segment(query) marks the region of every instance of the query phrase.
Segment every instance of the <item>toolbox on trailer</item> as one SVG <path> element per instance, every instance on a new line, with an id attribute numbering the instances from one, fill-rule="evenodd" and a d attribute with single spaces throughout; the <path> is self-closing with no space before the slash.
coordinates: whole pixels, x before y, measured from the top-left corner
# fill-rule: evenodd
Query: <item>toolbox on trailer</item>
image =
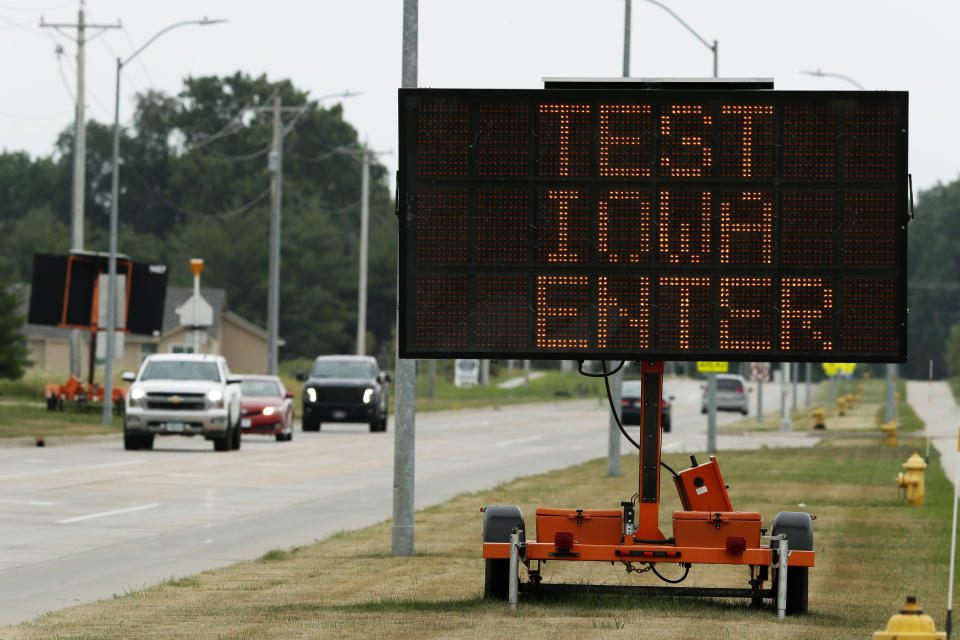
<path id="1" fill-rule="evenodd" d="M 537 508 L 536 513 L 537 542 L 554 543 L 557 531 L 570 532 L 577 544 L 619 544 L 622 539 L 622 512 L 617 509 L 579 509 Z"/>
<path id="2" fill-rule="evenodd" d="M 728 538 L 733 537 L 740 537 L 744 539 L 746 548 L 756 548 L 760 547 L 761 525 L 760 514 L 756 512 L 745 512 L 673 511 L 673 533 L 676 547 L 726 547 Z"/>

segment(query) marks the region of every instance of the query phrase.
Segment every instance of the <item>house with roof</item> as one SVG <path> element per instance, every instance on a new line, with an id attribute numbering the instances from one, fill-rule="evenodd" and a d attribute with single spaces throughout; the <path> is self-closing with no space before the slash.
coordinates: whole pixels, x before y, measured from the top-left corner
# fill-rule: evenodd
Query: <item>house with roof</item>
<path id="1" fill-rule="evenodd" d="M 125 334 L 123 353 L 117 358 L 116 367 L 122 371 L 135 371 L 146 356 L 155 353 L 179 353 L 196 351 L 198 341 L 200 352 L 225 356 L 232 371 L 239 373 L 266 373 L 268 356 L 268 334 L 266 330 L 228 309 L 226 291 L 221 288 L 201 288 L 201 295 L 213 308 L 213 322 L 201 332 L 198 340 L 192 335 L 193 329 L 181 324 L 177 309 L 183 305 L 193 293 L 193 287 L 175 287 L 169 286 L 166 293 L 162 331 L 157 335 Z M 22 330 L 26 337 L 33 366 L 46 371 L 70 372 L 70 354 L 69 337 L 72 329 L 25 323 Z M 82 370 L 86 372 L 91 343 L 88 335 L 84 337 L 81 356 Z M 30 294 L 30 285 L 24 285 L 21 313 L 26 318 Z M 102 359 L 102 347 L 98 351 Z"/>

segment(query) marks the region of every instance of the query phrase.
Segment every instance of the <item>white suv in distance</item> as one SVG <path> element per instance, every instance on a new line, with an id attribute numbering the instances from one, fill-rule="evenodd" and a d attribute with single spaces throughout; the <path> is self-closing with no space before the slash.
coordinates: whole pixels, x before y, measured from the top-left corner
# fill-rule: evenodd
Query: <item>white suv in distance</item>
<path id="1" fill-rule="evenodd" d="M 137 374 L 125 372 L 122 378 L 132 383 L 126 397 L 124 424 L 124 445 L 127 450 L 152 449 L 155 435 L 202 435 L 205 439 L 213 441 L 215 451 L 226 451 L 240 448 L 241 436 L 240 420 L 241 412 L 240 378 L 232 377 L 224 357 L 204 354 L 157 354 L 146 357 Z"/>
<path id="2" fill-rule="evenodd" d="M 717 373 L 716 378 L 717 383 L 716 402 L 716 410 L 729 410 L 738 411 L 745 415 L 749 413 L 748 398 L 749 389 L 743 375 Z M 704 384 L 701 405 L 701 413 L 705 415 L 708 411 L 709 393 L 708 384 Z"/>

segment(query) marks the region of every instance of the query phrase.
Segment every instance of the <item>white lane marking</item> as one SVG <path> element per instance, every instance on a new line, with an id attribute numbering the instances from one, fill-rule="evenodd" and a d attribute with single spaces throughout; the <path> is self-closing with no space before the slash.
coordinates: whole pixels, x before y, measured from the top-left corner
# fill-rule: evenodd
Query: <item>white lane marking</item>
<path id="1" fill-rule="evenodd" d="M 103 468 L 143 463 L 143 460 L 127 460 L 118 462 L 70 467 L 65 467 L 22 472 L 4 475 L 0 475 L 0 479 L 7 479 L 48 474 L 73 472 L 82 470 Z"/>
<path id="2" fill-rule="evenodd" d="M 500 447 L 508 446 L 517 444 L 521 444 L 538 440 L 543 438 L 539 435 L 537 436 L 532 436 L 523 438 L 508 440 L 497 442 L 495 446 Z"/>
<path id="3" fill-rule="evenodd" d="M 210 538 L 205 540 L 204 539 L 204 544 L 209 544 L 213 543 L 215 539 L 214 538 Z"/>
<path id="4" fill-rule="evenodd" d="M 58 504 L 57 502 L 41 501 L 19 500 L 17 499 L 0 499 L 0 503 L 21 504 L 25 505 L 38 506 L 52 506 Z"/>
<path id="5" fill-rule="evenodd" d="M 150 504 L 124 509 L 114 510 L 75 517 L 57 521 L 58 524 L 64 524 L 78 522 L 103 517 L 151 509 L 160 506 L 160 503 L 150 503 Z"/>
<path id="6" fill-rule="evenodd" d="M 680 440 L 679 441 L 663 445 L 662 444 L 661 451 L 671 451 L 675 449 L 681 448 L 683 444 Z"/>

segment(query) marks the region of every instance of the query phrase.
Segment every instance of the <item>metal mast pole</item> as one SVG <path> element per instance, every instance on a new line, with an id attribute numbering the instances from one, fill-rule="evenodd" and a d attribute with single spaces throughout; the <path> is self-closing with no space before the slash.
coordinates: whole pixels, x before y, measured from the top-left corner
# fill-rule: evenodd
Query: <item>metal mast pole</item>
<path id="1" fill-rule="evenodd" d="M 624 36 L 623 51 L 623 57 L 622 76 L 626 78 L 630 77 L 630 56 L 631 34 L 631 4 L 632 0 L 625 0 Z"/>
<path id="2" fill-rule="evenodd" d="M 357 329 L 356 351 L 357 355 L 366 355 L 365 339 L 366 335 L 366 314 L 367 298 L 369 215 L 369 175 L 370 153 L 365 146 L 362 150 L 361 221 L 359 255 L 359 275 Z"/>
<path id="3" fill-rule="evenodd" d="M 400 359 L 398 350 L 396 362 L 394 476 L 392 541 L 392 556 L 413 556 L 414 550 L 415 407 L 416 369 L 414 360 Z M 402 67 L 402 87 L 417 87 L 418 29 L 418 0 L 403 0 Z M 398 306 L 397 326 L 399 330 L 399 305 Z M 398 334 L 397 346 L 401 338 Z"/>
<path id="4" fill-rule="evenodd" d="M 269 156 L 268 166 L 271 173 L 271 201 L 268 297 L 268 374 L 276 376 L 278 360 L 279 275 L 282 195 L 282 171 L 283 137 L 281 114 L 281 99 L 278 95 L 274 100 L 273 111 L 273 135 L 272 150 Z"/>

